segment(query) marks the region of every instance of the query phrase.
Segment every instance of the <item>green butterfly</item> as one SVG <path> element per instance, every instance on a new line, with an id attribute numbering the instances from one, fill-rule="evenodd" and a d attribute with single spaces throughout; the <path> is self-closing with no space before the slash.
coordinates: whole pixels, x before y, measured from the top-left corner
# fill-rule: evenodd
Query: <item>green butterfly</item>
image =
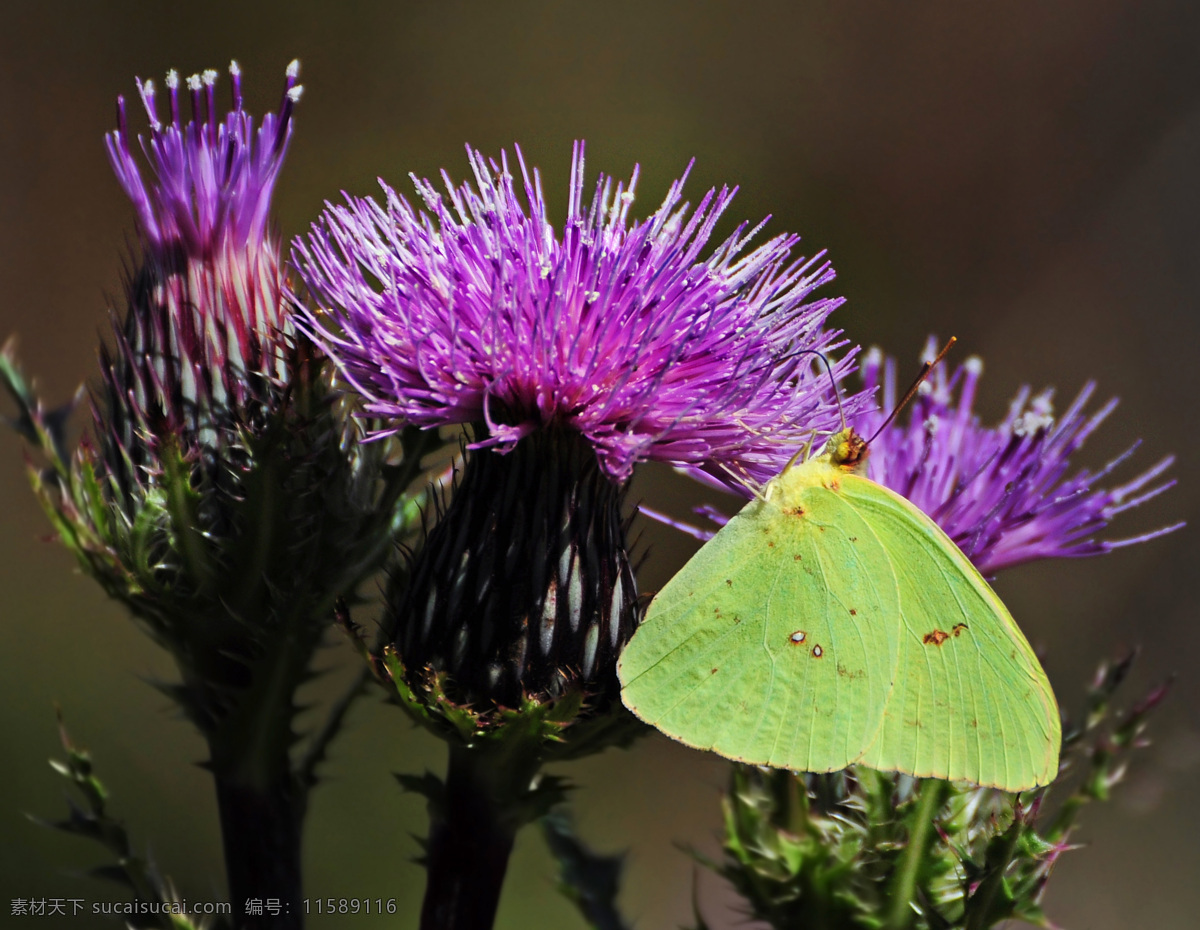
<path id="1" fill-rule="evenodd" d="M 744 762 L 812 772 L 836 771 L 853 764 L 1016 791 L 1050 783 L 1057 773 L 1062 724 L 1051 686 L 1034 653 L 1002 602 L 949 537 L 911 502 L 864 476 L 867 443 L 850 428 L 831 436 L 822 454 L 788 467 L 716 534 L 657 595 L 617 665 L 624 702 L 637 716 L 685 744 Z"/>

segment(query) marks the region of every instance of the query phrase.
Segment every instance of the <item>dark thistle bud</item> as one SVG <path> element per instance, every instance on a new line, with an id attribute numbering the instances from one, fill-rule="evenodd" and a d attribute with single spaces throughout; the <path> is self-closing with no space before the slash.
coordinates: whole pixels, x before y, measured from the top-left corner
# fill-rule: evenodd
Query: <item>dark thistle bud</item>
<path id="1" fill-rule="evenodd" d="M 622 488 L 601 470 L 591 447 L 580 435 L 547 429 L 525 437 L 507 455 L 485 448 L 470 453 L 446 513 L 436 522 L 408 577 L 399 575 L 388 596 L 394 612 L 394 641 L 411 675 L 446 672 L 456 700 L 464 704 L 489 703 L 517 708 L 526 699 L 547 700 L 576 688 L 605 703 L 615 696 L 615 677 L 610 673 L 621 648 L 636 628 L 637 593 L 626 544 L 626 524 L 620 513 Z"/>

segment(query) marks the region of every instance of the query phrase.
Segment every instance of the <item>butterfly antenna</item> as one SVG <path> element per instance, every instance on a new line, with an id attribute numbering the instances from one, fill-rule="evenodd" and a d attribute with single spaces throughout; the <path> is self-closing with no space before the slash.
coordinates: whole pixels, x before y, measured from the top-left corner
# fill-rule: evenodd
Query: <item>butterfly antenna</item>
<path id="1" fill-rule="evenodd" d="M 896 417 L 908 404 L 936 366 L 942 362 L 951 348 L 957 342 L 956 337 L 950 337 L 945 345 L 933 360 L 924 362 L 920 371 L 914 382 L 885 420 L 867 441 L 868 446 Z"/>
<path id="2" fill-rule="evenodd" d="M 841 430 L 845 431 L 847 427 L 846 419 L 840 395 L 840 391 L 832 370 L 831 364 L 828 359 L 822 352 L 815 350 L 808 350 L 800 349 L 786 357 L 783 361 L 796 356 L 806 354 L 811 354 L 817 356 L 824 365 L 829 376 L 833 391 L 841 422 Z"/>

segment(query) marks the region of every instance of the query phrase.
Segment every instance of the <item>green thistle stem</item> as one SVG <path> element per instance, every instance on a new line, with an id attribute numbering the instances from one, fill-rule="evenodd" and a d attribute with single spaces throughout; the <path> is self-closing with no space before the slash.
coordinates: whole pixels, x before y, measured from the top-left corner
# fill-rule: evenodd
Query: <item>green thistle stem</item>
<path id="1" fill-rule="evenodd" d="M 230 898 L 234 913 L 241 916 L 237 930 L 299 930 L 303 925 L 302 838 L 308 786 L 295 772 L 289 755 L 295 694 L 319 638 L 314 625 L 295 621 L 285 624 L 288 635 L 280 635 L 254 668 L 253 686 L 244 693 L 241 706 L 208 735 L 218 805 Z M 280 911 L 249 915 L 244 912 L 248 901 L 279 903 Z"/>
<path id="2" fill-rule="evenodd" d="M 938 779 L 927 779 L 922 781 L 916 808 L 910 820 L 909 839 L 893 878 L 890 896 L 890 907 L 884 930 L 904 930 L 911 925 L 914 912 L 911 906 L 933 834 L 934 818 L 944 802 L 948 784 Z"/>

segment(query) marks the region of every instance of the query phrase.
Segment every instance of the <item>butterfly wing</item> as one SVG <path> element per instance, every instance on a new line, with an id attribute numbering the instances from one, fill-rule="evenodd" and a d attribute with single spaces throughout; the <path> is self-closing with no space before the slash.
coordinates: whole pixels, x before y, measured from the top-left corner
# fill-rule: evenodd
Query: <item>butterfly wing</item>
<path id="1" fill-rule="evenodd" d="M 635 714 L 677 740 L 736 760 L 808 771 L 837 771 L 862 756 L 877 741 L 896 669 L 899 644 L 899 598 L 887 551 L 855 507 L 823 486 L 806 487 L 802 516 L 783 510 L 776 500 L 755 500 L 718 532 L 657 595 L 618 664 L 625 703 Z"/>
<path id="2" fill-rule="evenodd" d="M 842 498 L 870 528 L 887 554 L 898 585 L 901 623 L 898 669 L 878 737 L 860 761 L 869 767 L 1019 790 L 1050 783 L 1056 775 L 1061 737 L 1060 717 L 1051 686 L 1034 653 L 1007 609 L 962 552 L 930 518 L 901 496 L 864 478 L 849 474 L 840 482 Z"/>

